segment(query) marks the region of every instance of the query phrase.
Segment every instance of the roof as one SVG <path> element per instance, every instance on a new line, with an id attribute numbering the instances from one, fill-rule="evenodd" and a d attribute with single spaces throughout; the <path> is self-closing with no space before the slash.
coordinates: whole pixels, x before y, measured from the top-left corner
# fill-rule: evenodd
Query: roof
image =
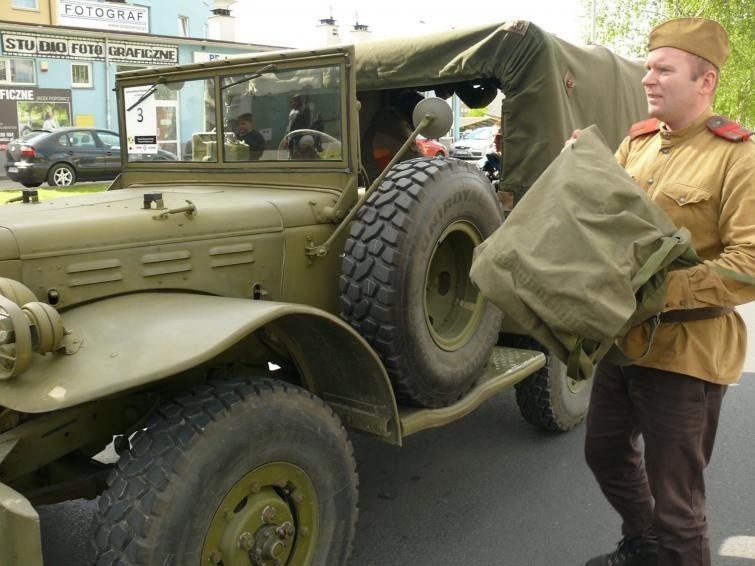
<path id="1" fill-rule="evenodd" d="M 557 155 L 574 129 L 597 124 L 610 147 L 616 148 L 632 123 L 647 117 L 646 102 L 641 83 L 645 68 L 637 62 L 622 58 L 599 46 L 576 46 L 544 31 L 530 22 L 514 21 L 404 38 L 357 43 L 355 62 L 358 90 L 375 90 L 405 88 L 432 90 L 434 86 L 484 79 L 494 80 L 505 95 L 501 108 L 502 128 L 502 186 L 521 196 Z"/>

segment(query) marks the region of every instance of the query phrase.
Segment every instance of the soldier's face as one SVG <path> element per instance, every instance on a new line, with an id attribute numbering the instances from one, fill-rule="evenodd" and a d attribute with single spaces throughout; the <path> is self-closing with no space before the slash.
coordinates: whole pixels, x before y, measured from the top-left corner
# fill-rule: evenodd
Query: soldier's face
<path id="1" fill-rule="evenodd" d="M 700 79 L 693 80 L 693 56 L 686 52 L 672 47 L 663 47 L 654 50 L 649 53 L 646 63 L 647 72 L 642 81 L 646 93 L 649 115 L 664 122 L 672 129 L 678 129 L 687 125 L 698 116 L 705 103 L 700 96 Z"/>

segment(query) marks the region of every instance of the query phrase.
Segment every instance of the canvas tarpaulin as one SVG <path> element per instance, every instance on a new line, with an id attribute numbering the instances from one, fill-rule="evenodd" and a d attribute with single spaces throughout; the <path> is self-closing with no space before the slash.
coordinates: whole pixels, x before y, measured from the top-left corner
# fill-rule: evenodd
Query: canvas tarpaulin
<path id="1" fill-rule="evenodd" d="M 482 79 L 494 79 L 505 96 L 502 103 L 502 167 L 501 188 L 521 197 L 556 156 L 573 130 L 595 124 L 601 129 L 610 148 L 615 150 L 633 122 L 646 118 L 646 100 L 640 83 L 645 70 L 640 63 L 624 59 L 599 46 L 576 46 L 542 30 L 532 23 L 516 21 L 448 31 L 416 37 L 364 42 L 356 45 L 355 64 L 358 91 L 404 88 L 432 91 L 435 86 Z"/>
<path id="2" fill-rule="evenodd" d="M 700 261 L 692 248 L 689 230 L 677 228 L 661 208 L 651 201 L 617 162 L 596 127 L 592 126 L 556 158 L 512 212 L 503 225 L 477 248 L 470 275 L 481 291 L 523 330 L 553 351 L 567 366 L 572 378 L 590 378 L 593 364 L 613 347 L 612 355 L 621 357 L 612 343 L 632 326 L 649 319 L 662 310 L 665 296 L 665 273 L 669 268 L 690 266 Z"/>

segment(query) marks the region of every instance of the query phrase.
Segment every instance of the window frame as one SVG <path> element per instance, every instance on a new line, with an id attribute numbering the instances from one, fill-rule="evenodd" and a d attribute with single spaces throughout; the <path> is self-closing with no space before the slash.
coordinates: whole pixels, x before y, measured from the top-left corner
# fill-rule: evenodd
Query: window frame
<path id="1" fill-rule="evenodd" d="M 33 59 L 8 57 L 6 56 L 0 56 L 0 66 L 4 66 L 6 79 L 0 79 L 0 85 L 15 85 L 36 86 L 37 82 L 37 73 L 35 60 Z M 16 80 L 13 65 L 14 61 L 30 62 L 31 76 L 31 80 L 28 82 L 23 82 Z"/>
<path id="2" fill-rule="evenodd" d="M 91 62 L 86 62 L 76 61 L 71 63 L 70 67 L 71 71 L 71 88 L 93 88 L 93 79 L 92 75 L 93 69 Z M 74 69 L 75 66 L 83 67 L 87 69 L 88 83 L 79 83 L 75 82 L 75 78 Z"/>
<path id="3" fill-rule="evenodd" d="M 39 0 L 11 0 L 10 4 L 12 9 L 24 10 L 35 11 L 39 11 Z M 33 7 L 27 6 L 16 5 L 17 2 L 25 2 L 23 1 L 31 2 L 35 5 Z"/>

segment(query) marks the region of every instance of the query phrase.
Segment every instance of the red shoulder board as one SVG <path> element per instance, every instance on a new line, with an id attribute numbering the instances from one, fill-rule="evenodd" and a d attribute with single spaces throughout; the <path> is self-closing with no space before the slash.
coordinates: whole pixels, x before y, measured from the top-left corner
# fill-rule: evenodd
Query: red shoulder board
<path id="1" fill-rule="evenodd" d="M 640 136 L 652 133 L 659 131 L 661 122 L 656 119 L 652 118 L 633 124 L 630 128 L 629 133 L 630 139 L 634 139 Z"/>
<path id="2" fill-rule="evenodd" d="M 716 135 L 729 141 L 738 142 L 747 141 L 753 133 L 737 123 L 722 116 L 714 116 L 706 121 L 706 126 Z"/>

